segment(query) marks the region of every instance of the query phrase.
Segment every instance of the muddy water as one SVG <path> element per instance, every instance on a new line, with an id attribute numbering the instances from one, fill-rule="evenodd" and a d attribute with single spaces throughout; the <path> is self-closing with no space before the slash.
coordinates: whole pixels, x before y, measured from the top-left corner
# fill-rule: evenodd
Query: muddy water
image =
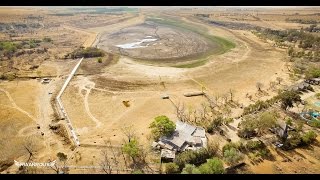
<path id="1" fill-rule="evenodd" d="M 140 45 L 141 43 L 148 42 L 152 42 L 157 40 L 159 39 L 151 39 L 153 38 L 149 39 L 148 37 L 151 37 L 149 36 L 146 37 L 148 38 L 140 40 L 137 42 L 129 43 L 118 45 L 115 46 L 118 47 L 125 49 L 131 49 L 138 48 L 147 47 L 148 45 L 148 44 L 145 46 Z"/>

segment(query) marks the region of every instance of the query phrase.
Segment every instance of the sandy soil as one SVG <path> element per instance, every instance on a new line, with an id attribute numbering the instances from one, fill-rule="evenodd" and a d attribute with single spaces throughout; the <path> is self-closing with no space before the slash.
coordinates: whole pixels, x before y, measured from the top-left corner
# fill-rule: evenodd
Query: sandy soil
<path id="1" fill-rule="evenodd" d="M 195 68 L 179 68 L 154 66 L 142 64 L 127 57 L 121 57 L 114 63 L 100 65 L 98 75 L 90 74 L 90 68 L 97 66 L 95 59 L 90 59 L 85 63 L 89 68 L 82 66 L 62 96 L 62 101 L 83 146 L 78 147 L 74 151 L 70 150 L 70 146 L 63 143 L 61 138 L 47 128 L 51 122 L 53 110 L 50 105 L 50 93 L 59 90 L 67 75 L 75 65 L 75 61 L 67 59 L 61 60 L 65 54 L 82 45 L 86 47 L 98 45 L 101 34 L 110 35 L 124 28 L 144 23 L 145 17 L 142 13 L 138 16 L 125 16 L 117 17 L 115 21 L 106 18 L 107 23 L 96 27 L 83 28 L 87 22 L 79 22 L 87 16 L 79 16 L 60 18 L 50 15 L 44 16 L 53 22 L 48 28 L 40 29 L 37 34 L 27 33 L 18 38 L 44 37 L 49 34 L 53 40 L 53 44 L 47 55 L 49 59 L 43 60 L 46 56 L 40 56 L 37 62 L 41 62 L 38 70 L 45 76 L 52 76 L 53 80 L 45 86 L 36 80 L 17 80 L 10 82 L 0 82 L 0 102 L 1 128 L 6 130 L 0 134 L 2 142 L 6 141 L 5 150 L 0 153 L 6 157 L 26 159 L 26 153 L 17 148 L 11 151 L 12 147 L 20 147 L 23 143 L 22 138 L 31 135 L 36 135 L 42 148 L 38 151 L 37 158 L 40 162 L 56 159 L 56 152 L 63 152 L 68 154 L 68 165 L 93 165 L 98 166 L 101 158 L 101 150 L 105 148 L 106 141 L 110 140 L 113 146 L 121 146 L 124 142 L 125 137 L 121 129 L 132 124 L 142 145 L 150 147 L 150 131 L 148 127 L 156 116 L 165 115 L 176 122 L 175 108 L 174 104 L 184 103 L 188 109 L 196 109 L 206 100 L 202 97 L 184 97 L 182 93 L 204 89 L 210 95 L 224 95 L 229 88 L 235 90 L 235 100 L 241 104 L 248 105 L 259 99 L 267 99 L 274 95 L 275 91 L 268 90 L 269 82 L 275 81 L 277 77 L 281 77 L 285 80 L 279 88 L 292 83 L 286 70 L 286 52 L 260 40 L 249 31 L 229 30 L 203 24 L 187 15 L 182 19 L 197 26 L 208 28 L 210 33 L 236 42 L 236 47 L 227 53 L 210 57 L 209 61 L 205 65 Z M 288 152 L 284 153 L 293 162 L 283 162 L 284 155 L 278 152 L 272 151 L 276 158 L 272 161 L 265 161 L 257 165 L 250 164 L 251 171 L 255 173 L 318 173 L 319 159 L 319 145 L 314 145 L 309 149 L 298 149 L 294 152 Z M 276 15 L 266 16 L 261 21 L 253 22 L 276 28 L 286 28 L 299 26 L 297 24 L 269 20 Z M 234 131 L 240 120 L 235 120 L 230 127 L 224 127 L 227 136 L 234 141 L 239 140 Z M 256 86 L 257 81 L 263 83 L 265 95 L 258 95 Z M 0 8 L 0 14 L 6 22 L 11 22 L 13 18 L 6 15 L 7 11 Z M 227 140 L 218 135 L 210 135 L 210 138 L 219 140 L 221 148 Z M 238 108 L 233 110 L 233 117 L 238 117 L 242 110 Z M 30 12 L 23 12 L 15 17 L 23 22 L 22 16 Z M 31 64 L 22 64 L 18 65 L 26 70 Z M 38 72 L 20 71 L 31 76 Z M 163 94 L 168 94 L 171 100 L 161 98 Z M 84 170 L 74 169 L 70 172 L 89 172 Z M 253 96 L 253 101 L 245 97 L 247 93 Z M 121 158 L 120 150 L 116 150 L 116 157 Z M 102 171 L 90 169 L 89 173 L 97 173 Z M 125 160 L 121 160 L 122 167 L 126 167 Z M 16 168 L 12 167 L 9 171 L 15 172 Z M 129 107 L 125 106 L 124 101 L 128 101 Z M 40 130 L 36 129 L 37 124 L 41 126 Z M 165 87 L 159 84 L 164 81 Z M 40 132 L 44 132 L 44 136 L 40 136 Z M 247 18 L 254 21 L 254 17 Z M 48 25 L 45 21 L 44 28 Z"/>

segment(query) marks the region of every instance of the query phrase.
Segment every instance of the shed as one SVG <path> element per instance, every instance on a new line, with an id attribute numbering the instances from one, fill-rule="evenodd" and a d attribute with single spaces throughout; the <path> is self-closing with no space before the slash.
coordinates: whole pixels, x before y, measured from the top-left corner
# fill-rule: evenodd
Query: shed
<path id="1" fill-rule="evenodd" d="M 165 159 L 174 159 L 175 157 L 175 151 L 168 150 L 166 149 L 162 149 L 161 152 L 161 160 L 162 158 Z"/>
<path id="2" fill-rule="evenodd" d="M 187 97 L 198 96 L 206 94 L 205 93 L 201 91 L 195 91 L 197 92 L 192 92 L 184 93 L 183 95 Z"/>

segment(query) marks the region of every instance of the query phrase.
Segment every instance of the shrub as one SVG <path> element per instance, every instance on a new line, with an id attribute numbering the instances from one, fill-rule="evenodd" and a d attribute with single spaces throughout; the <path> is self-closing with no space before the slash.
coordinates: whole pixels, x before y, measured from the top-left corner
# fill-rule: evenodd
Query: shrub
<path id="1" fill-rule="evenodd" d="M 80 48 L 71 53 L 71 58 L 76 59 L 74 58 L 78 58 L 85 57 L 83 58 L 98 57 L 102 57 L 106 54 L 103 51 L 97 48 L 93 47 L 88 47 L 84 49 Z"/>
<path id="2" fill-rule="evenodd" d="M 0 79 L 4 80 L 8 80 L 11 81 L 15 79 L 16 77 L 15 73 L 5 73 L 7 74 L 2 74 L 0 77 Z"/>
<path id="3" fill-rule="evenodd" d="M 52 42 L 52 39 L 48 37 L 44 37 L 46 38 L 43 38 L 43 42 Z"/>
<path id="4" fill-rule="evenodd" d="M 229 165 L 233 165 L 237 163 L 241 160 L 243 159 L 243 157 L 241 153 L 235 148 L 230 148 L 232 149 L 227 149 L 223 152 L 223 156 L 225 160 Z"/>
<path id="5" fill-rule="evenodd" d="M 192 164 L 199 165 L 207 161 L 205 160 L 211 157 L 212 157 L 210 152 L 206 149 L 204 148 L 202 148 L 196 151 L 188 150 L 181 153 L 177 155 L 177 156 L 174 161 L 179 167 L 181 169 L 187 164 Z"/>
<path id="6" fill-rule="evenodd" d="M 320 128 L 320 121 L 319 121 L 313 120 L 315 121 L 311 121 L 310 126 L 311 126 L 315 127 Z"/>
<path id="7" fill-rule="evenodd" d="M 262 142 L 261 141 L 257 141 L 249 140 L 246 144 L 246 149 L 249 150 L 256 150 L 262 148 L 264 146 Z"/>
<path id="8" fill-rule="evenodd" d="M 222 151 L 222 152 L 226 152 L 224 151 L 229 150 L 233 148 L 238 149 L 239 148 L 238 144 L 231 142 L 227 143 L 227 144 L 223 146 Z"/>
<path id="9" fill-rule="evenodd" d="M 306 73 L 306 78 L 316 78 L 320 77 L 320 68 L 317 68 L 313 67 L 315 68 L 310 68 Z"/>
<path id="10" fill-rule="evenodd" d="M 143 171 L 139 170 L 136 170 L 131 173 L 132 174 L 144 174 Z"/>
<path id="11" fill-rule="evenodd" d="M 166 175 L 167 174 L 172 174 L 180 172 L 179 171 L 179 166 L 177 164 L 173 163 L 166 163 L 165 168 Z"/>
<path id="12" fill-rule="evenodd" d="M 219 159 L 217 158 L 211 158 L 213 159 L 208 159 L 206 163 L 202 164 L 199 168 L 200 173 L 203 174 L 223 174 L 224 172 L 223 162 Z"/>
<path id="13" fill-rule="evenodd" d="M 190 164 L 186 164 L 181 173 L 182 174 L 201 174 L 201 173 L 198 168 L 194 165 Z"/>
<path id="14" fill-rule="evenodd" d="M 97 59 L 97 61 L 98 63 L 102 63 L 102 58 L 101 57 Z"/>
<path id="15" fill-rule="evenodd" d="M 306 132 L 306 133 L 302 135 L 301 139 L 304 144 L 308 144 L 307 145 L 312 143 L 312 142 L 316 140 L 317 134 L 313 131 L 310 131 Z"/>

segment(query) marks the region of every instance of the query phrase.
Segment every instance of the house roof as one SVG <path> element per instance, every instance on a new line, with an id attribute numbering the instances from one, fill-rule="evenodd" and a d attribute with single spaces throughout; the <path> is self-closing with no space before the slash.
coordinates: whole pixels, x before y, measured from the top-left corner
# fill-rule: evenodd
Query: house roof
<path id="1" fill-rule="evenodd" d="M 196 127 L 186 123 L 182 122 L 178 120 L 176 123 L 176 131 L 181 132 L 179 133 L 183 132 L 185 134 L 192 135 L 192 134 L 196 129 Z"/>
<path id="2" fill-rule="evenodd" d="M 164 149 L 162 149 L 161 152 L 161 157 L 172 159 L 176 158 L 175 157 L 175 152 L 170 150 Z"/>
<path id="3" fill-rule="evenodd" d="M 171 149 L 175 149 L 182 150 L 189 146 L 187 145 L 190 144 L 202 144 L 203 138 L 206 138 L 205 133 L 205 129 L 203 128 L 194 126 L 183 122 L 178 120 L 177 122 L 176 120 L 176 128 L 173 134 L 169 137 L 165 136 L 161 137 L 160 140 L 159 145 L 163 144 L 163 148 Z"/>
<path id="4" fill-rule="evenodd" d="M 205 129 L 200 127 L 197 127 L 193 134 L 192 135 L 192 136 L 197 137 L 206 137 L 205 134 Z"/>
<path id="5" fill-rule="evenodd" d="M 320 78 L 312 78 L 312 80 L 316 81 L 320 81 Z"/>

